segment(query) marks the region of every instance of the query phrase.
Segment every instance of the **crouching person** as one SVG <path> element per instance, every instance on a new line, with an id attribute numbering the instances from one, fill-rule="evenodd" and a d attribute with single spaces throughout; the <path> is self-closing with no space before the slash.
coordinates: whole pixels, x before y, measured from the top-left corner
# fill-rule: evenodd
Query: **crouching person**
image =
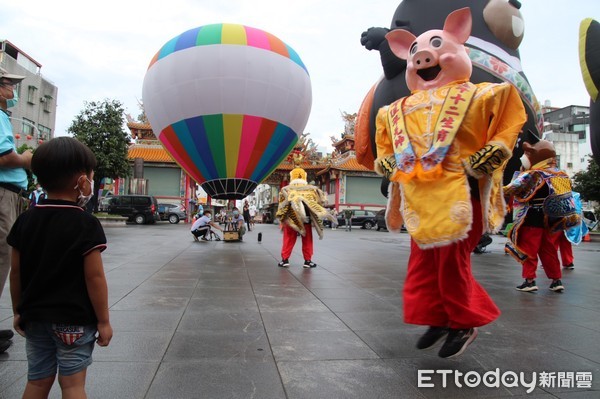
<path id="1" fill-rule="evenodd" d="M 211 220 L 212 216 L 212 212 L 209 210 L 205 210 L 202 216 L 195 221 L 192 226 L 190 231 L 193 236 L 195 241 L 199 241 L 198 236 L 204 241 L 208 241 L 208 236 L 210 232 L 211 226 L 221 231 L 223 231 L 220 227 Z"/>

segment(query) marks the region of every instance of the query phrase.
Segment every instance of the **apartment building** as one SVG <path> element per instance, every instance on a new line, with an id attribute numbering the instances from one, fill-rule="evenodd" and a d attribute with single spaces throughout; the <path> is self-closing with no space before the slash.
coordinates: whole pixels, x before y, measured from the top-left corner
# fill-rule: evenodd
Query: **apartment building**
<path id="1" fill-rule="evenodd" d="M 19 102 L 15 107 L 8 109 L 13 127 L 13 131 L 17 147 L 26 144 L 31 147 L 35 148 L 42 142 L 54 137 L 55 129 L 58 89 L 56 85 L 42 75 L 41 71 L 42 65 L 37 61 L 10 41 L 0 39 L 0 65 L 12 73 L 27 77 L 16 86 Z"/>
<path id="2" fill-rule="evenodd" d="M 554 143 L 558 157 L 559 167 L 564 170 L 571 176 L 582 170 L 586 170 L 588 165 L 587 156 L 591 154 L 591 148 L 589 134 L 589 107 L 581 106 L 571 105 L 563 108 L 557 108 L 545 107 L 544 120 L 544 128 L 543 138 L 548 140 Z"/>

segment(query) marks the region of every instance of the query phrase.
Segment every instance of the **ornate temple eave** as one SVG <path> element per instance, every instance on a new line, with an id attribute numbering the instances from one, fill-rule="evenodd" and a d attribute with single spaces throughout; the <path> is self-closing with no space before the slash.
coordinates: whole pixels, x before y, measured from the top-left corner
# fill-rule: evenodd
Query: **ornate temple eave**
<path id="1" fill-rule="evenodd" d="M 160 163 L 171 164 L 177 164 L 168 152 L 167 152 L 161 144 L 131 144 L 128 150 L 128 159 L 131 160 L 138 158 L 142 158 L 146 162 Z"/>

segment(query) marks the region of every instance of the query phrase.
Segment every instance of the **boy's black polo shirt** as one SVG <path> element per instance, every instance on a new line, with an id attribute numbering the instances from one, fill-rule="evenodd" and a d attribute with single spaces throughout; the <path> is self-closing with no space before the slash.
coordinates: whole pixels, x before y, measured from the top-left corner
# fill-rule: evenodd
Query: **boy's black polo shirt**
<path id="1" fill-rule="evenodd" d="M 8 244 L 17 249 L 20 254 L 21 302 L 18 306 L 18 311 L 24 324 L 28 321 L 39 321 L 82 325 L 95 324 L 97 320 L 87 290 L 84 273 L 84 256 L 93 250 L 98 249 L 102 251 L 106 248 L 106 237 L 98 219 L 73 203 L 68 201 L 46 199 L 35 207 L 30 209 L 18 217 L 7 238 Z"/>

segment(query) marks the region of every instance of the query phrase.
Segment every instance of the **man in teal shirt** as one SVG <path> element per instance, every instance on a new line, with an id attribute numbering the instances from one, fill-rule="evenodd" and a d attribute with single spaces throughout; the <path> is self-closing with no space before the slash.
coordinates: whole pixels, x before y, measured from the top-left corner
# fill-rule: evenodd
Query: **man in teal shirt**
<path id="1" fill-rule="evenodd" d="M 27 175 L 25 170 L 30 168 L 32 152 L 28 150 L 21 154 L 17 154 L 12 131 L 12 127 L 7 109 L 16 104 L 17 97 L 16 85 L 23 80 L 24 76 L 12 74 L 0 67 L 0 296 L 1 296 L 10 268 L 10 249 L 6 242 L 6 238 L 16 218 L 22 210 L 23 202 L 22 194 L 27 188 Z M 4 352 L 11 344 L 12 330 L 0 330 L 0 353 Z"/>

